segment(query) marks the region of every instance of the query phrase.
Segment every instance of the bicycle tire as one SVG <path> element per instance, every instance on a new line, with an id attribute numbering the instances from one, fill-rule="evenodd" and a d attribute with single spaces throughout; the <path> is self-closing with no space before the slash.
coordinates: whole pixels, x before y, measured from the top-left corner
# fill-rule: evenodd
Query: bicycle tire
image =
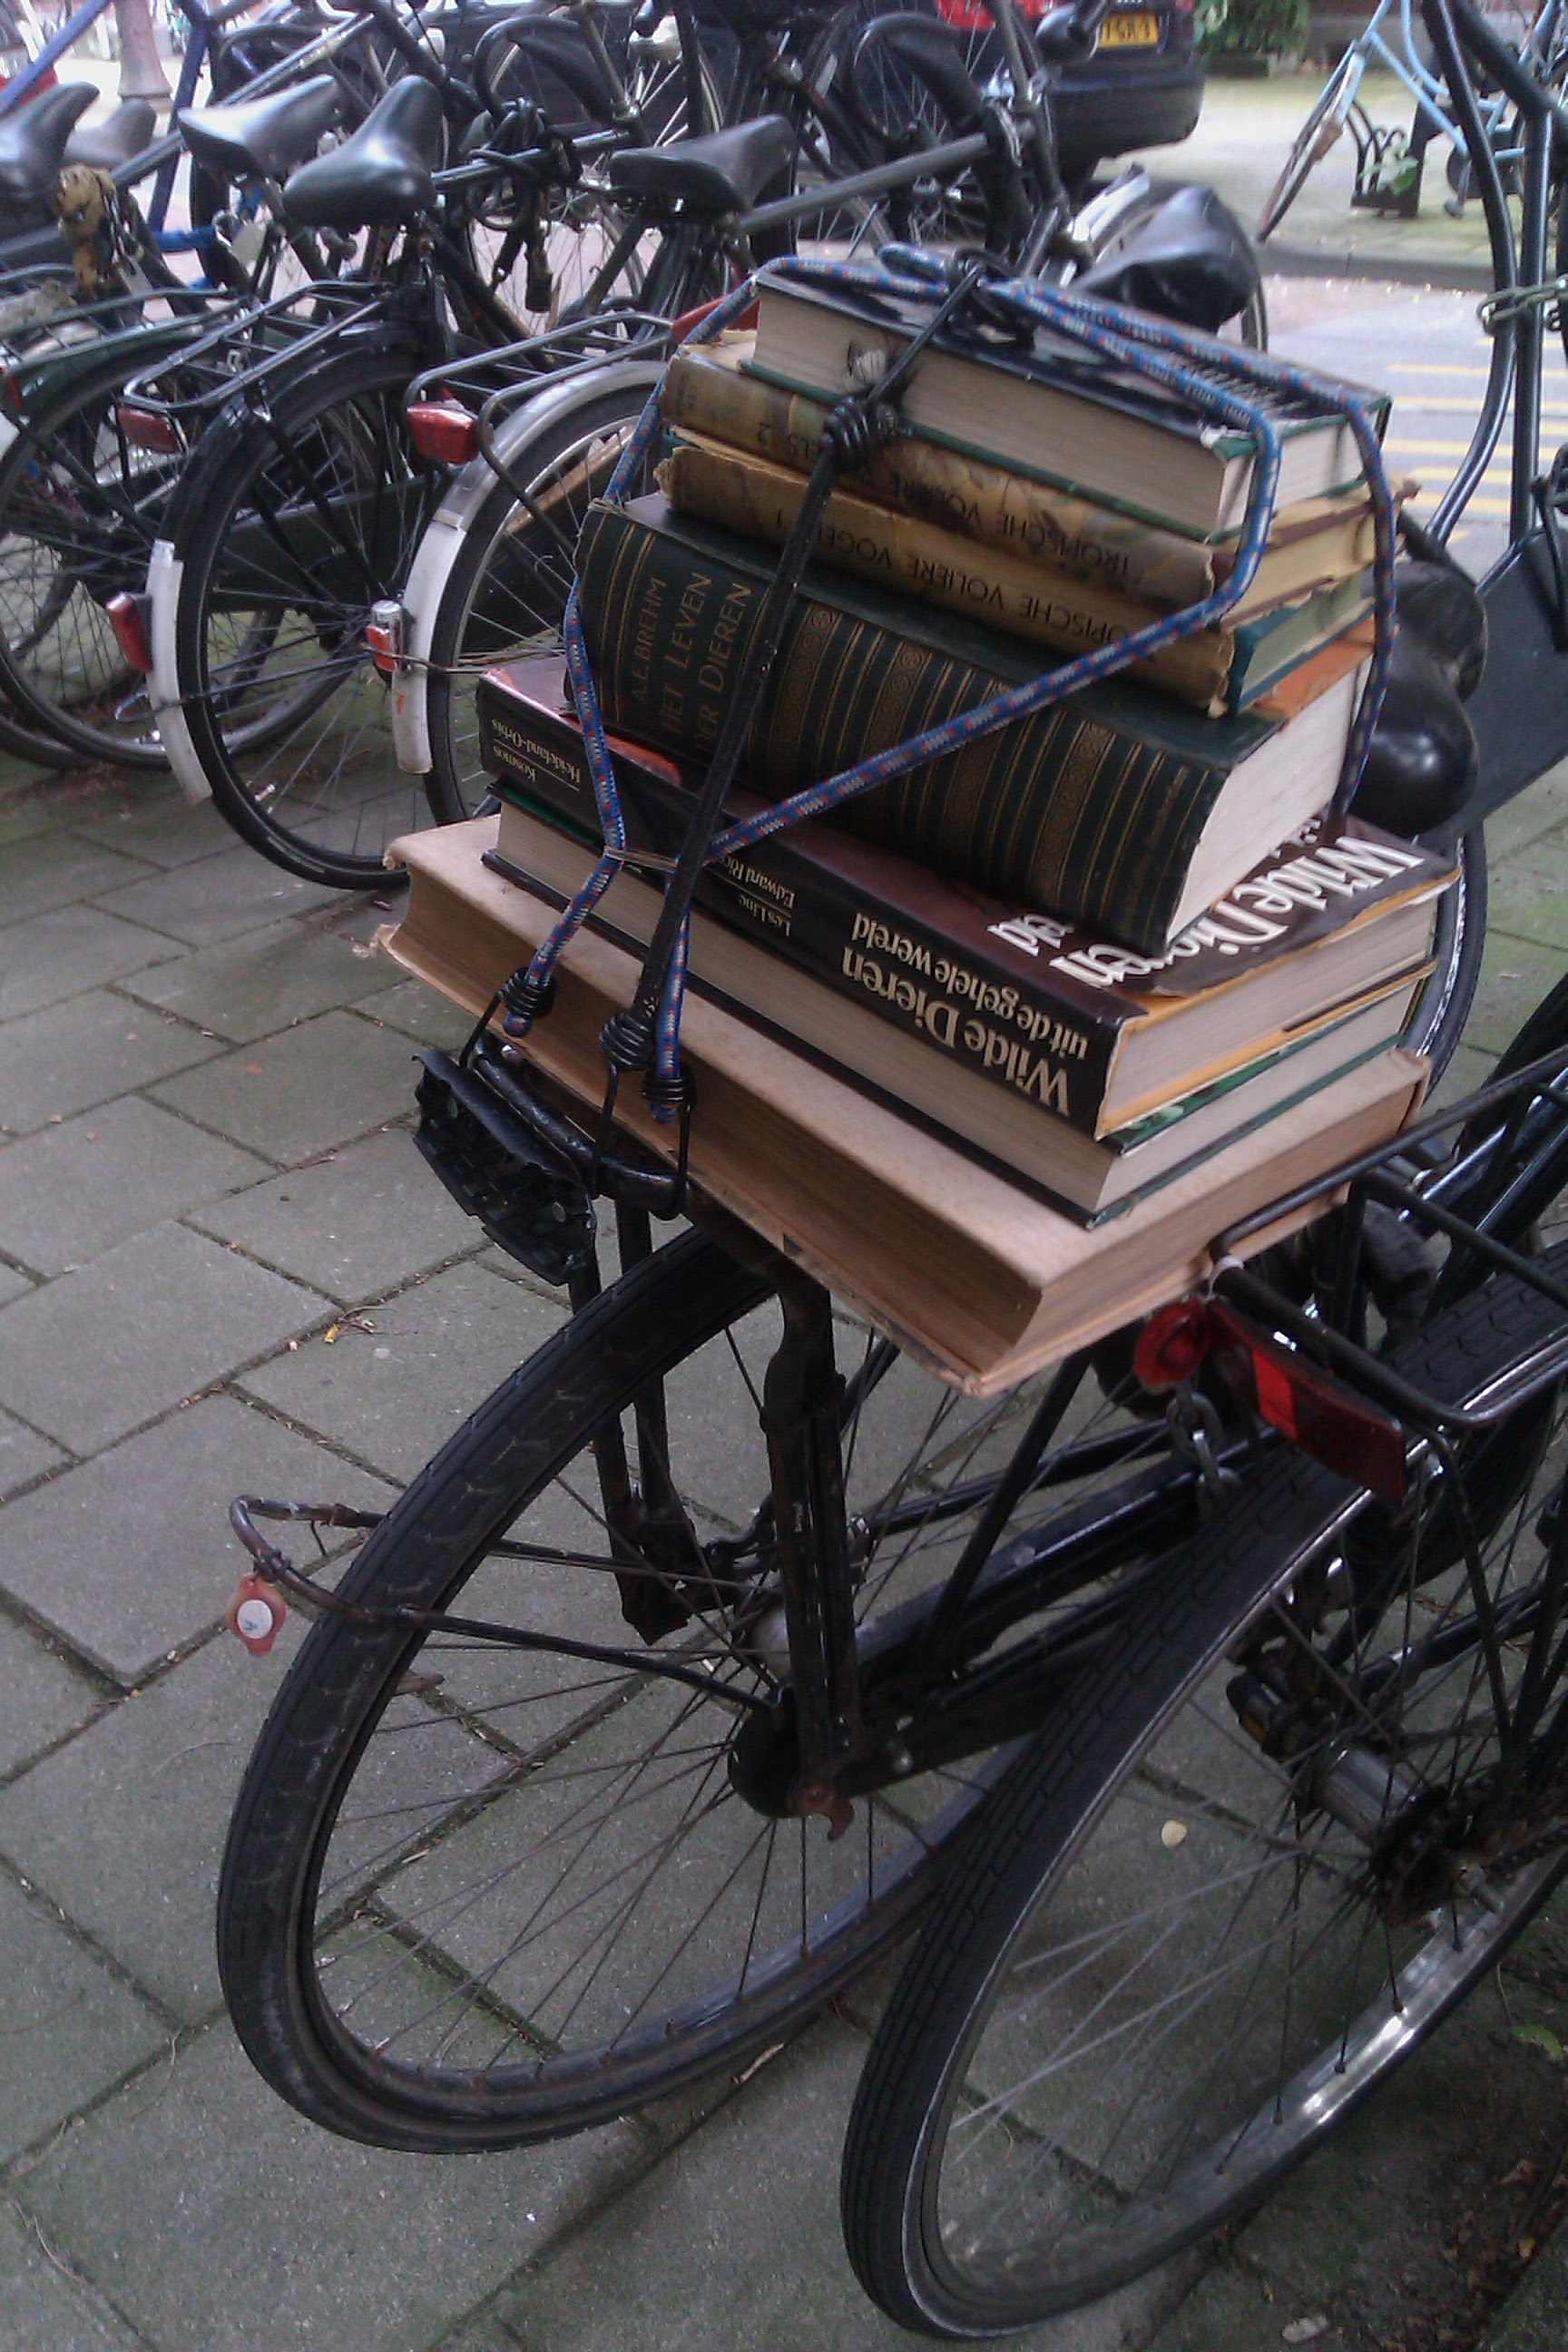
<path id="1" fill-rule="evenodd" d="M 311 1629 L 276 1698 L 244 1780 L 228 1837 L 218 1896 L 218 1953 L 226 1997 L 244 2047 L 274 2090 L 319 2124 L 376 2145 L 436 2151 L 500 2147 L 579 2130 L 681 2086 L 789 2033 L 907 1931 L 1005 1755 L 911 1780 L 862 1807 L 841 1842 L 824 1843 L 825 1823 L 761 1818 L 717 1772 L 736 1723 L 734 1685 L 765 1687 L 780 1639 L 767 1570 L 761 1588 L 668 1633 L 668 1658 L 713 1661 L 703 1695 L 647 1674 L 647 1648 L 625 1673 L 512 1651 L 471 1654 L 395 1623 L 364 1626 L 327 1612 Z M 511 1621 L 626 1643 L 608 1578 L 577 1575 L 575 1600 L 558 1590 L 585 1539 L 604 1553 L 603 1516 L 581 1496 L 590 1455 L 658 1386 L 665 1433 L 638 1446 L 637 1475 L 700 1500 L 704 1528 L 748 1529 L 769 1486 L 757 1380 L 778 1323 L 767 1282 L 689 1233 L 623 1276 L 503 1384 L 406 1490 L 339 1587 L 346 1601 L 508 1611 Z M 871 1630 L 933 1574 L 990 1493 L 982 1448 L 1016 1442 L 1011 1398 L 975 1408 L 889 1351 L 872 1382 L 869 1339 L 845 1444 L 847 1510 L 881 1493 L 915 1497 L 894 1556 L 874 1543 L 858 1588 Z M 522 1596 L 496 1541 L 531 1527 L 556 1550 Z M 589 1855 L 570 1851 L 572 1787 L 587 1789 Z M 933 1497 L 967 1480 L 953 1520 L 939 1520 L 922 1481 L 941 1475 Z M 596 1889 L 611 1889 L 609 1924 L 592 1907 Z M 715 1371 L 729 1370 L 731 1397 L 714 1401 Z M 401 2019 L 399 1998 L 437 2014 Z M 631 1880 L 624 1936 L 614 1906 Z M 414 2034 L 435 2044 L 416 2063 Z"/>
<path id="2" fill-rule="evenodd" d="M 530 529 L 509 481 L 497 480 L 465 526 L 461 548 L 440 589 L 425 690 L 432 767 L 426 785 L 437 817 L 450 822 L 477 805 L 492 786 L 478 758 L 478 728 L 474 701 L 479 664 L 559 649 L 559 625 L 572 583 L 570 571 L 552 549 L 535 556 L 530 547 L 541 534 Z M 621 446 L 638 419 L 646 395 L 639 391 L 595 394 L 589 377 L 584 381 L 584 397 L 510 457 L 509 471 L 538 499 L 547 499 L 556 524 L 574 541 L 586 499 L 601 491 Z M 579 488 L 572 485 L 571 473 L 586 467 Z M 564 472 L 568 487 L 555 496 Z"/>
<path id="3" fill-rule="evenodd" d="M 363 639 L 372 604 L 398 596 L 422 527 L 440 497 L 445 477 L 415 462 L 405 435 L 402 401 L 418 355 L 384 347 L 344 353 L 272 393 L 268 416 L 231 409 L 209 427 L 180 481 L 167 526 L 179 572 L 173 624 L 174 678 L 195 758 L 226 821 L 273 863 L 303 879 L 331 887 L 385 888 L 387 844 L 433 820 L 428 795 L 380 752 L 390 729 L 388 689 Z M 311 537 L 322 504 L 332 517 L 331 530 Z M 370 756 L 358 750 L 369 731 Z"/>
<path id="4" fill-rule="evenodd" d="M 1521 1932 L 1568 1865 L 1568 1854 L 1500 1843 L 1464 1878 L 1465 1829 L 1479 1845 L 1487 1816 L 1479 1756 L 1459 1778 L 1468 1718 L 1454 1731 L 1452 1790 L 1423 1788 L 1447 1735 L 1431 1720 L 1447 1669 L 1418 1649 L 1411 1618 L 1384 1586 L 1397 1675 L 1382 1685 L 1412 1704 L 1384 1734 L 1385 1794 L 1359 1842 L 1320 1807 L 1303 1836 L 1292 1775 L 1241 1734 L 1241 1711 L 1220 1694 L 1244 1638 L 1331 1608 L 1330 1546 L 1348 1587 L 1358 1504 L 1349 1484 L 1292 1453 L 1275 1461 L 1161 1579 L 1159 1601 L 1129 1632 L 1109 1669 L 1081 1677 L 1050 1727 L 1002 1779 L 898 1984 L 865 2069 L 846 2145 L 841 2210 L 850 2257 L 868 2293 L 900 2323 L 947 2339 L 1005 2333 L 1110 2294 L 1250 2208 L 1347 2118 L 1436 2028 Z M 1561 1327 L 1558 1309 L 1520 1283 L 1496 1279 L 1399 1353 L 1403 1368 L 1451 1399 L 1475 1394 Z M 1346 1910 L 1374 1886 L 1384 1916 L 1372 1995 L 1356 1990 L 1366 1951 L 1358 1942 L 1344 1984 L 1327 1967 L 1300 1890 L 1339 1878 Z M 1515 1457 L 1525 1449 L 1560 1496 L 1563 1470 L 1539 1428 L 1543 1398 L 1561 1422 L 1562 1385 L 1541 1391 L 1498 1425 L 1512 1487 L 1487 1531 L 1513 1546 L 1534 1505 Z M 990 2161 L 1025 2219 L 986 2239 L 979 2173 Z M 1267 2007 L 1266 2054 L 1247 2012 L 1275 1946 L 1287 1984 Z M 1363 1567 L 1387 1574 L 1387 1514 L 1371 1526 Z M 1275 1869 L 1295 1874 L 1279 1916 L 1270 1889 L 1244 1927 L 1247 1905 Z M 1296 1772 L 1337 1769 L 1331 1736 L 1297 1755 Z M 1174 2080 L 1215 2115 L 1156 2112 Z M 1360 1710 L 1354 1648 L 1338 1658 L 1335 1675 Z M 1192 1880 L 1211 1867 L 1217 1915 L 1201 1915 Z M 1184 1956 L 1194 1971 L 1190 1993 L 1164 1989 Z M 1438 1550 L 1452 1553 L 1452 1514 L 1438 1502 Z M 1403 1959 L 1402 1905 L 1413 1914 L 1415 1953 Z M 1478 1492 L 1491 1492 L 1496 1452 L 1478 1463 Z M 1223 1987 L 1247 1972 L 1237 2016 Z M 1417 1793 L 1393 1805 L 1396 1769 Z M 1426 1855 L 1416 1818 L 1434 1825 Z"/>
<path id="5" fill-rule="evenodd" d="M 1264 205 L 1255 235 L 1259 245 L 1268 241 L 1286 215 L 1311 171 L 1341 135 L 1359 89 L 1364 64 L 1359 50 L 1349 49 L 1328 79 L 1292 144 L 1285 164 Z"/>
<path id="6" fill-rule="evenodd" d="M 1484 828 L 1479 824 L 1461 836 L 1455 848 L 1458 879 L 1440 903 L 1432 950 L 1436 968 L 1415 999 L 1402 1043 L 1430 1061 L 1433 1084 L 1442 1076 L 1462 1038 L 1479 985 L 1486 943 L 1489 895 L 1489 872 Z"/>

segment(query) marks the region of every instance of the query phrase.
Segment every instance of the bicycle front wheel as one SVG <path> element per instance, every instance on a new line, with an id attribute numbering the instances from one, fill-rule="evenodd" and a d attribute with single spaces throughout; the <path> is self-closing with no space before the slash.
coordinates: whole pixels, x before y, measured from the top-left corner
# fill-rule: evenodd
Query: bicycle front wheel
<path id="1" fill-rule="evenodd" d="M 1081 1677 L 1049 1733 L 1010 1770 L 890 2004 L 864 2077 L 845 2154 L 844 2218 L 851 2255 L 868 2292 L 902 2324 L 956 2339 L 1008 2331 L 1107 2295 L 1249 2208 L 1400 2066 L 1517 1937 L 1565 1868 L 1557 1641 L 1564 1465 L 1563 1391 L 1548 1385 L 1459 1451 L 1413 1502 L 1391 1511 L 1295 1454 L 1281 1456 L 1161 1577 L 1161 1601 L 1129 1633 L 1110 1670 Z M 1522 1284 L 1493 1281 L 1399 1354 L 1402 1370 L 1451 1401 L 1477 1398 L 1559 1334 L 1560 1312 Z"/>
<path id="2" fill-rule="evenodd" d="M 645 1260 L 578 1316 L 492 1397 L 403 1496 L 341 1589 L 354 1602 L 413 1607 L 598 1645 L 596 1658 L 549 1654 L 457 1632 L 322 1616 L 281 1688 L 239 1795 L 222 1875 L 218 1941 L 225 1991 L 244 2044 L 269 2084 L 319 2124 L 380 2145 L 439 2151 L 496 2147 L 579 2130 L 696 2079 L 795 2029 L 910 1927 L 1003 1764 L 996 1752 L 901 1777 L 856 1807 L 846 1832 L 782 1811 L 742 1734 L 789 1671 L 763 1391 L 783 1318 L 766 1281 L 690 1234 Z M 977 1525 L 1038 1401 L 1027 1390 L 977 1404 L 841 1321 L 843 1502 L 858 1640 L 870 1648 L 942 1583 Z M 1185 1528 L 1192 1504 L 1185 1472 L 1166 1459 L 1163 1430 L 1086 1396 L 1084 1415 L 994 1538 L 998 1555 L 1055 1506 L 1101 1577 L 1139 1555 L 1123 1495 L 1165 1495 L 1158 1527 Z M 1083 1577 L 1040 1612 L 1048 1623 L 1082 1606 Z"/>
<path id="3" fill-rule="evenodd" d="M 1341 136 L 1358 91 L 1364 64 L 1360 51 L 1349 49 L 1329 79 L 1292 144 L 1287 161 L 1263 208 L 1256 234 L 1259 243 L 1265 242 L 1279 226 L 1312 170 Z"/>

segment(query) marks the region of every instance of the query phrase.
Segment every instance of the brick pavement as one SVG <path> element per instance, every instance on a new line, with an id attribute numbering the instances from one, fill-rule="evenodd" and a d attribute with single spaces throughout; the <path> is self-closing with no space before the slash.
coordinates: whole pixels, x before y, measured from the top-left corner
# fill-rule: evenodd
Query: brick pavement
<path id="1" fill-rule="evenodd" d="M 223 1507 L 241 1486 L 384 1497 L 562 1313 L 555 1297 L 505 1272 L 427 1175 L 407 1141 L 414 1040 L 454 1034 L 450 1015 L 363 949 L 378 911 L 288 882 L 159 782 L 0 777 L 0 2346 L 4 2352 L 248 2352 L 266 2344 L 331 2345 L 334 2352 L 596 2352 L 599 2347 L 875 2347 L 897 2336 L 857 2296 L 837 2236 L 837 2152 L 870 2011 L 858 1996 L 739 2089 L 537 2151 L 449 2161 L 391 2157 L 335 2142 L 295 2119 L 250 2076 L 218 2004 L 211 1950 L 211 1891 L 228 1801 L 279 1668 L 251 1662 L 217 1630 L 237 1563 Z M 1562 2092 L 1551 2036 L 1568 2043 L 1568 1937 L 1550 1920 L 1535 1928 L 1501 1990 L 1485 1992 L 1388 2095 L 1222 2252 L 1039 2335 L 1057 2352 L 1194 2352 L 1277 2344 L 1291 2321 L 1322 2315 L 1324 2347 L 1373 2345 L 1454 2289 L 1443 2249 L 1545 2125 Z M 1488 977 L 1459 1068 L 1473 1082 L 1544 983 L 1568 966 L 1568 772 L 1549 780 L 1500 822 Z M 350 1309 L 392 1305 L 387 1339 L 327 1332 Z"/>

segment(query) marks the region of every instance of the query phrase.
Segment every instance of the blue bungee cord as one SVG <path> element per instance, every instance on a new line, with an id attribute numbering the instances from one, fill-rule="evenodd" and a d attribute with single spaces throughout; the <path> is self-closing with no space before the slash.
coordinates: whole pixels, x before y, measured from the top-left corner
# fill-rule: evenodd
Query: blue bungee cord
<path id="1" fill-rule="evenodd" d="M 1042 327 L 1173 393 L 1198 414 L 1248 434 L 1256 457 L 1235 562 L 1225 583 L 1206 597 L 1068 661 L 712 835 L 702 862 L 718 860 L 942 756 L 1213 624 L 1246 593 L 1268 543 L 1279 468 L 1281 435 L 1268 408 L 1236 384 L 1249 378 L 1269 394 L 1287 394 L 1316 414 L 1341 416 L 1352 431 L 1372 497 L 1374 529 L 1373 657 L 1348 743 L 1336 799 L 1347 803 L 1360 778 L 1383 699 L 1394 637 L 1395 521 L 1376 427 L 1360 394 L 1268 354 L 1239 346 L 1224 352 L 1226 384 L 1211 381 L 1212 352 L 1185 331 L 1152 316 L 1037 283 L 985 277 L 984 302 L 1030 333 Z M 574 587 L 563 623 L 565 655 L 604 837 L 603 854 L 526 968 L 503 992 L 505 1032 L 521 1038 L 547 1007 L 558 959 L 626 861 L 628 840 Z M 872 265 L 790 259 L 771 264 L 733 289 L 684 339 L 694 346 L 716 337 L 749 307 L 761 285 L 803 278 L 951 308 L 955 299 L 952 261 L 919 248 L 889 245 Z M 647 1092 L 656 1119 L 669 1119 L 688 1102 L 679 1048 L 689 935 L 689 908 L 684 910 L 662 973 L 643 972 L 658 988 Z M 661 423 L 658 390 L 650 397 L 605 489 L 605 499 L 617 503 L 630 492 Z M 611 1059 L 612 1082 L 625 1063 Z"/>

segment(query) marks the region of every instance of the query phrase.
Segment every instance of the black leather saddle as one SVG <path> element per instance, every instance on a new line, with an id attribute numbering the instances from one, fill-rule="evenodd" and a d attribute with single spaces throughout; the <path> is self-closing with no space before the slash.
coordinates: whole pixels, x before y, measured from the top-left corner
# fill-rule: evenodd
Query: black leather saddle
<path id="1" fill-rule="evenodd" d="M 223 179 L 241 182 L 259 178 L 280 181 L 313 154 L 322 135 L 339 117 L 343 93 L 334 76 L 321 75 L 256 100 L 180 110 L 175 122 L 188 152 L 198 163 Z"/>
<path id="2" fill-rule="evenodd" d="M 412 74 L 395 84 L 355 132 L 332 152 L 303 165 L 288 182 L 283 199 L 284 216 L 295 226 L 351 230 L 361 227 L 398 226 L 431 210 L 437 201 L 433 174 L 441 161 L 445 120 L 439 94 L 432 84 Z"/>
<path id="3" fill-rule="evenodd" d="M 747 211 L 787 165 L 795 147 L 794 129 L 784 117 L 769 115 L 713 133 L 658 146 L 624 149 L 611 156 L 607 176 L 615 191 L 634 200 L 681 204 L 692 214 L 718 216 Z"/>
<path id="4" fill-rule="evenodd" d="M 555 127 L 567 134 L 584 123 L 607 127 L 616 121 L 616 94 L 575 26 L 544 16 L 518 19 L 523 37 L 506 57 L 508 24 L 494 27 L 482 45 L 492 89 L 500 100 L 512 102 L 526 100 L 540 106 Z"/>
<path id="5" fill-rule="evenodd" d="M 50 194 L 64 160 L 72 131 L 80 115 L 96 101 L 99 92 L 92 83 L 58 84 L 0 121 L 0 193 L 16 201 L 36 201 Z"/>
<path id="6" fill-rule="evenodd" d="M 1356 814 L 1403 836 L 1440 833 L 1452 826 L 1476 790 L 1479 778 L 1479 747 L 1463 703 L 1479 683 L 1486 662 L 1486 610 L 1475 583 L 1418 525 L 1401 518 L 1405 552 L 1395 569 L 1398 623 L 1384 703 L 1353 804 Z"/>
<path id="7" fill-rule="evenodd" d="M 1194 184 L 1176 188 L 1113 253 L 1093 264 L 1073 280 L 1070 290 L 1141 308 L 1214 334 L 1237 315 L 1258 289 L 1258 267 L 1253 247 L 1232 213 L 1211 189 Z"/>
<path id="8" fill-rule="evenodd" d="M 123 100 L 108 119 L 100 125 L 76 128 L 68 141 L 64 159 L 67 163 L 79 163 L 111 173 L 132 160 L 153 143 L 157 118 L 153 106 L 143 99 Z"/>

